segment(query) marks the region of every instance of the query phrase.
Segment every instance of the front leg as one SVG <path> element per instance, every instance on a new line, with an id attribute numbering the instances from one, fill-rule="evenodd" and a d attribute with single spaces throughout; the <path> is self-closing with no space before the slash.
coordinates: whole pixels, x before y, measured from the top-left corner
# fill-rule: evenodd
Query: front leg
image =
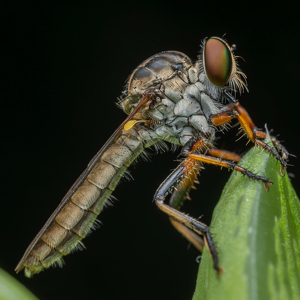
<path id="1" fill-rule="evenodd" d="M 265 149 L 275 157 L 281 164 L 281 174 L 284 175 L 284 171 L 287 165 L 287 159 L 289 154 L 285 148 L 280 143 L 275 137 L 270 137 L 277 150 L 282 153 L 282 157 L 276 152 L 274 148 L 268 145 L 261 140 L 266 138 L 266 132 L 262 131 L 257 128 L 244 108 L 237 102 L 231 104 L 226 107 L 226 111 L 216 114 L 210 116 L 211 121 L 213 125 L 218 126 L 224 125 L 232 120 L 232 119 L 237 118 L 247 135 L 253 143 Z"/>

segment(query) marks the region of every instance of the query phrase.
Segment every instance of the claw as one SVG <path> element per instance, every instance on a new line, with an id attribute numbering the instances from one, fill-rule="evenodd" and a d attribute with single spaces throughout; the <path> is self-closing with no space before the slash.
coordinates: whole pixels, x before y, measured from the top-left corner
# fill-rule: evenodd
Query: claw
<path id="1" fill-rule="evenodd" d="M 280 172 L 282 176 L 285 176 L 286 172 L 286 166 L 282 166 L 281 164 Z"/>
<path id="2" fill-rule="evenodd" d="M 220 278 L 222 274 L 223 271 L 224 273 L 224 269 L 221 267 L 219 267 L 216 269 L 218 277 Z"/>
<path id="3" fill-rule="evenodd" d="M 268 193 L 269 190 L 269 185 L 273 185 L 273 182 L 271 181 L 267 181 L 269 182 L 265 182 L 264 185 L 265 188 Z"/>

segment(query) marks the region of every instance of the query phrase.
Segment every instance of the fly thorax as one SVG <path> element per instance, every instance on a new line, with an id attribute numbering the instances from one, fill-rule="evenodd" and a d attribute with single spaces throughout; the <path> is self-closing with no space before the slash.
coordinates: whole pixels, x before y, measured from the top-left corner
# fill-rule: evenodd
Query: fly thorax
<path id="1" fill-rule="evenodd" d="M 184 93 L 183 92 L 183 97 L 180 101 L 176 103 L 174 110 L 174 115 L 178 118 L 183 117 L 187 118 L 187 125 L 191 126 L 199 133 L 203 133 L 207 135 L 214 135 L 215 130 L 210 121 L 210 116 L 219 112 L 220 110 L 216 105 L 217 102 L 210 97 L 207 93 L 207 91 L 204 85 L 198 81 L 196 83 L 188 85 Z"/>
<path id="2" fill-rule="evenodd" d="M 164 98 L 156 104 L 154 108 L 148 110 L 148 114 L 152 121 L 153 126 L 152 127 L 160 139 L 183 145 L 186 142 L 193 136 L 198 133 L 203 133 L 207 136 L 210 136 L 213 140 L 215 130 L 210 121 L 210 116 L 219 112 L 220 110 L 216 105 L 216 101 L 211 98 L 207 93 L 205 86 L 198 81 L 196 83 L 187 85 L 181 95 L 181 99 L 176 102 L 168 98 Z"/>

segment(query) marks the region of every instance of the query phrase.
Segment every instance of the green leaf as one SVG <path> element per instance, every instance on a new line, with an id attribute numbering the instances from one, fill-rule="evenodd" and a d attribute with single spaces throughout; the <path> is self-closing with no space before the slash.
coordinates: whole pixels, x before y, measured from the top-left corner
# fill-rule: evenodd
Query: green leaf
<path id="1" fill-rule="evenodd" d="M 211 230 L 218 248 L 220 264 L 224 271 L 219 279 L 213 267 L 211 257 L 205 247 L 197 279 L 196 289 L 193 300 L 214 299 L 246 300 L 287 299 L 300 299 L 300 209 L 299 200 L 293 188 L 287 175 L 281 177 L 280 170 L 280 163 L 266 151 L 256 147 L 248 152 L 241 161 L 240 165 L 259 175 L 269 178 L 274 184 L 270 186 L 270 192 L 266 191 L 262 183 L 248 178 L 237 172 L 233 172 L 222 193 L 221 198 L 214 211 L 211 226 Z"/>
<path id="2" fill-rule="evenodd" d="M 14 278 L 7 273 L 2 269 L 0 269 L 0 300 L 39 300 L 33 294 Z"/>

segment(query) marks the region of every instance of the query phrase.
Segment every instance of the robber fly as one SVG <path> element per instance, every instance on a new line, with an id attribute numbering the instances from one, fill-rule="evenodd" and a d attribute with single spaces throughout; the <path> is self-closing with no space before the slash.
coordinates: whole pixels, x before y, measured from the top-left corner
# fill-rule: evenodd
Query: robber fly
<path id="1" fill-rule="evenodd" d="M 235 153 L 215 148 L 213 144 L 216 132 L 221 130 L 233 119 L 237 119 L 250 140 L 256 145 L 265 149 L 280 162 L 282 175 L 287 167 L 288 152 L 275 137 L 270 137 L 275 147 L 267 145 L 264 141 L 266 134 L 255 126 L 248 114 L 235 98 L 236 94 L 247 90 L 246 76 L 239 68 L 234 53 L 235 45 L 229 46 L 225 40 L 217 37 L 212 37 L 202 42 L 200 54 L 194 64 L 185 54 L 175 51 L 162 52 L 149 58 L 137 67 L 130 76 L 126 88 L 118 104 L 128 116 L 124 121 L 90 162 L 85 170 L 67 193 L 57 208 L 29 246 L 15 270 L 18 272 L 24 269 L 25 275 L 29 277 L 53 265 L 63 266 L 62 258 L 73 250 L 82 248 L 82 240 L 97 224 L 96 219 L 104 207 L 110 203 L 110 195 L 128 167 L 147 148 L 153 146 L 159 148 L 166 146 L 165 142 L 181 146 L 181 153 L 184 159 L 161 184 L 154 195 L 154 200 L 159 209 L 168 215 L 175 228 L 180 232 L 201 252 L 205 243 L 211 254 L 214 267 L 219 275 L 222 270 L 220 266 L 215 244 L 208 226 L 184 213 L 179 210 L 189 191 L 197 177 L 203 163 L 213 164 L 240 172 L 252 179 L 262 182 L 267 190 L 272 183 L 269 179 L 255 174 L 237 164 L 242 157 Z M 164 201 L 170 192 L 174 192 L 168 204 Z"/>

